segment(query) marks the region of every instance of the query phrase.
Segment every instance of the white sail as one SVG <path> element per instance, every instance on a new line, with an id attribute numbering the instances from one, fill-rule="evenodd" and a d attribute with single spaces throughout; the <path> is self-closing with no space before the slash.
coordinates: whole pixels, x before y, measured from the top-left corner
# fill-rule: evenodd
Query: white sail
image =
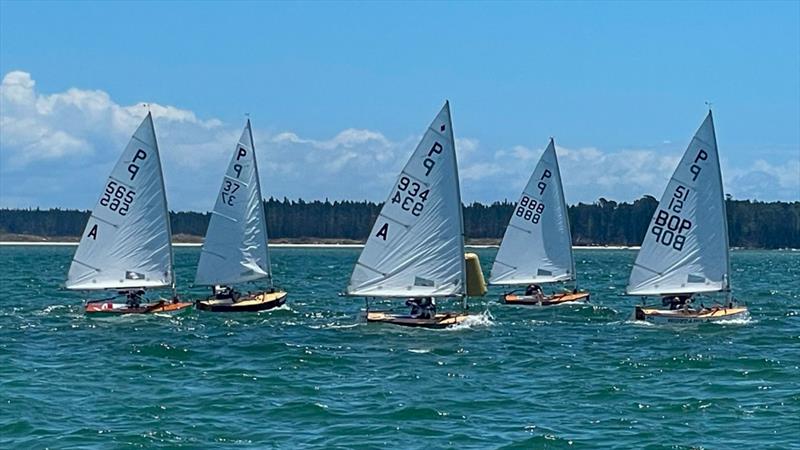
<path id="1" fill-rule="evenodd" d="M 526 284 L 575 280 L 574 263 L 571 246 L 571 237 L 567 211 L 554 143 L 551 139 L 523 191 L 510 220 L 493 265 L 489 284 L 502 285 Z"/>
<path id="2" fill-rule="evenodd" d="M 650 223 L 630 276 L 627 292 L 633 295 L 655 295 L 722 291 L 729 289 L 729 251 L 726 214 L 716 140 L 711 111 L 695 135 L 667 186 L 666 190 Z"/>
<path id="3" fill-rule="evenodd" d="M 134 134 L 111 173 L 99 200 L 93 209 L 70 267 L 66 288 L 79 290 L 140 288 L 169 286 L 173 284 L 171 233 L 160 158 L 151 115 L 149 113 Z"/>
<path id="4" fill-rule="evenodd" d="M 349 295 L 384 297 L 429 296 L 464 296 L 466 289 L 462 210 L 453 134 L 449 106 L 447 102 L 429 127 L 416 149 L 400 174 L 374 225 L 352 274 L 347 291 Z"/>
<path id="5" fill-rule="evenodd" d="M 255 280 L 267 277 L 271 281 L 270 263 L 268 251 L 266 222 L 250 122 L 248 120 L 226 171 L 210 220 L 197 269 L 195 284 L 202 285 L 227 285 Z"/>

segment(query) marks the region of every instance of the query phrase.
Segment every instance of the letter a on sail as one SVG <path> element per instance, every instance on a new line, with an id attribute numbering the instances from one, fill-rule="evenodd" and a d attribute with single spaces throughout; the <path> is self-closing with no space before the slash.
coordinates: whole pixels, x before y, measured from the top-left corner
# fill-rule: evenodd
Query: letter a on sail
<path id="1" fill-rule="evenodd" d="M 93 209 L 70 267 L 66 288 L 79 290 L 140 288 L 169 286 L 173 284 L 171 233 L 160 158 L 151 115 L 147 114 L 126 147 L 107 180 L 100 198 Z"/>
<path id="2" fill-rule="evenodd" d="M 395 183 L 374 225 L 352 274 L 347 291 L 348 295 L 384 297 L 426 296 L 463 296 L 466 290 L 462 211 L 453 134 L 449 106 L 447 102 L 429 127 Z"/>

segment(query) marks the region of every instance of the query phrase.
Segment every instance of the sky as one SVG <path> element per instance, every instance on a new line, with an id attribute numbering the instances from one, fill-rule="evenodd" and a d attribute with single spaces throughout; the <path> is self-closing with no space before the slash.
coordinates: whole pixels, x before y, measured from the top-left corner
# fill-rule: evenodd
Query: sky
<path id="1" fill-rule="evenodd" d="M 446 99 L 451 105 L 464 202 L 516 199 L 551 136 L 555 137 L 567 202 L 591 203 L 601 197 L 627 202 L 648 194 L 658 197 L 712 102 L 726 192 L 739 199 L 800 200 L 800 2 L 626 2 L 434 3 L 88 2 L 29 2 L 1 0 L 0 15 L 0 207 L 92 208 L 107 176 L 149 104 L 155 119 L 171 210 L 210 210 L 247 113 L 253 123 L 264 197 L 384 201 L 401 167 Z"/>

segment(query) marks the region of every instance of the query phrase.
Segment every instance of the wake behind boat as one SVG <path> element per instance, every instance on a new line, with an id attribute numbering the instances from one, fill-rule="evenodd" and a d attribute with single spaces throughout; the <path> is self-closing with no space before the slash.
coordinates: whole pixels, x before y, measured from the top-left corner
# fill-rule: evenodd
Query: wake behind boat
<path id="1" fill-rule="evenodd" d="M 171 231 L 159 152 L 151 114 L 149 112 L 130 140 L 111 173 L 99 200 L 93 209 L 70 267 L 66 287 L 72 290 L 105 290 L 116 291 L 116 296 L 108 299 L 88 301 L 84 311 L 89 314 L 140 314 L 177 311 L 189 307 L 192 303 L 180 302 L 175 293 L 174 260 L 171 242 Z M 146 288 L 172 287 L 172 299 L 146 300 Z M 125 301 L 114 301 L 117 297 Z"/>
<path id="2" fill-rule="evenodd" d="M 576 277 L 569 221 L 554 142 L 552 137 L 525 187 L 510 220 L 491 270 L 489 285 L 528 286 L 524 289 L 507 292 L 501 296 L 501 300 L 508 304 L 546 306 L 588 300 L 590 293 L 577 290 L 577 283 L 572 291 L 544 294 L 540 284 L 576 281 Z"/>
<path id="3" fill-rule="evenodd" d="M 449 102 L 445 104 L 431 124 L 400 174 L 374 225 L 363 250 L 354 268 L 346 293 L 350 296 L 367 297 L 366 321 L 427 328 L 443 328 L 463 322 L 469 316 L 466 309 L 467 283 L 462 208 Z M 410 308 L 409 314 L 399 314 L 392 311 L 369 311 L 369 298 L 405 299 L 405 305 Z M 436 298 L 460 297 L 463 302 L 463 311 L 442 313 L 437 310 Z"/>
<path id="4" fill-rule="evenodd" d="M 271 309 L 283 305 L 288 294 L 273 287 L 265 214 L 250 121 L 248 119 L 226 171 L 209 223 L 196 273 L 195 284 L 212 286 L 212 295 L 196 302 L 197 309 L 215 312 L 251 312 Z M 269 285 L 268 289 L 244 294 L 236 290 L 234 285 L 266 279 Z"/>
<path id="5" fill-rule="evenodd" d="M 726 210 L 717 145 L 711 110 L 693 138 L 669 182 L 653 216 L 631 272 L 626 292 L 630 295 L 661 297 L 661 308 L 636 306 L 634 319 L 656 323 L 685 323 L 708 322 L 745 318 L 748 312 L 746 307 L 734 305 L 730 285 L 730 262 Z M 696 303 L 695 295 L 721 293 L 726 295 L 725 303 L 708 306 Z"/>

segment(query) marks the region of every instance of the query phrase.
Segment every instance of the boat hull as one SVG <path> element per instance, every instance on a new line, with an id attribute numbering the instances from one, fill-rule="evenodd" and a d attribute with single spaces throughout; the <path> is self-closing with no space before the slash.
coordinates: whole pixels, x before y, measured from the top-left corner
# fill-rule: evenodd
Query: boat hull
<path id="1" fill-rule="evenodd" d="M 271 309 L 284 305 L 288 292 L 280 291 L 275 292 L 264 292 L 250 295 L 240 298 L 235 303 L 229 300 L 221 300 L 210 298 L 203 300 L 197 300 L 196 305 L 197 309 L 212 312 L 257 312 Z"/>
<path id="2" fill-rule="evenodd" d="M 85 305 L 85 313 L 93 315 L 115 315 L 138 314 L 173 313 L 191 307 L 193 304 L 189 302 L 179 302 L 163 301 L 159 302 L 142 304 L 141 306 L 132 308 L 127 303 L 116 303 L 109 301 L 104 301 L 100 302 L 90 302 Z"/>
<path id="3" fill-rule="evenodd" d="M 397 314 L 381 311 L 369 311 L 366 318 L 368 322 L 372 322 L 387 323 L 402 326 L 441 329 L 453 326 L 463 322 L 470 316 L 466 313 L 440 313 L 429 319 L 415 318 L 408 315 Z"/>
<path id="4" fill-rule="evenodd" d="M 639 321 L 644 321 L 657 324 L 685 324 L 715 322 L 725 320 L 729 320 L 742 319 L 747 317 L 748 311 L 746 307 L 734 307 L 730 308 L 716 307 L 705 309 L 701 311 L 666 310 L 637 306 L 635 310 L 635 319 Z"/>
<path id="5" fill-rule="evenodd" d="M 503 295 L 501 299 L 504 303 L 509 304 L 532 306 L 551 306 L 571 302 L 584 301 L 588 301 L 590 297 L 590 292 L 579 292 L 577 293 L 571 293 L 555 294 L 550 296 L 546 296 L 541 300 L 540 300 L 533 296 L 527 296 L 514 294 L 512 293 Z"/>

